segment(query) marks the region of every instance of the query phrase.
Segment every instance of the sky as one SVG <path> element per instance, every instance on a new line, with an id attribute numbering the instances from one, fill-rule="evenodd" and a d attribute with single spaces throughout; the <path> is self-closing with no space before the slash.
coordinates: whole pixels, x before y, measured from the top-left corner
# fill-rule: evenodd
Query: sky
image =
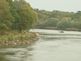
<path id="1" fill-rule="evenodd" d="M 29 2 L 33 8 L 38 8 L 39 9 L 51 11 L 54 10 L 67 11 L 72 12 L 81 11 L 81 0 L 27 0 L 27 2 Z"/>

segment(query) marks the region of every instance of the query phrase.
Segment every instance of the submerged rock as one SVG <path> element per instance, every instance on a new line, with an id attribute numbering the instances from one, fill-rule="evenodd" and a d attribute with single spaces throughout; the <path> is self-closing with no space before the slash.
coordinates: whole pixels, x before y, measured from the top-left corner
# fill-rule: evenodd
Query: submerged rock
<path id="1" fill-rule="evenodd" d="M 64 33 L 63 29 L 62 31 L 61 29 L 60 33 Z"/>

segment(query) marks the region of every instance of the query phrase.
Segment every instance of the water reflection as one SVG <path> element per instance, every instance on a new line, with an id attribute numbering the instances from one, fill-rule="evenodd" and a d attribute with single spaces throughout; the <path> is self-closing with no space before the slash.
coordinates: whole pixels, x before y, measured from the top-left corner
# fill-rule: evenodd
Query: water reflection
<path id="1" fill-rule="evenodd" d="M 3 57 L 6 56 L 0 53 L 0 61 L 9 61 L 5 58 Z"/>
<path id="2" fill-rule="evenodd" d="M 30 47 L 26 47 L 28 48 L 12 48 L 0 49 L 0 61 L 27 61 L 25 60 L 31 61 L 31 59 L 32 53 L 30 51 L 33 49 Z"/>

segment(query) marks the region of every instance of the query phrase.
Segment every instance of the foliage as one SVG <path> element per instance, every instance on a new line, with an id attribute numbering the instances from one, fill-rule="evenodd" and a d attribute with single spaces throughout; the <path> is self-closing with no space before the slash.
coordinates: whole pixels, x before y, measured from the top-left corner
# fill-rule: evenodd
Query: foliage
<path id="1" fill-rule="evenodd" d="M 31 7 L 27 2 L 24 1 L 26 0 L 20 0 L 18 1 L 14 1 L 14 5 L 16 5 L 15 8 L 17 11 L 17 15 L 18 13 L 19 18 L 15 20 L 13 25 L 15 29 L 20 30 L 18 31 L 28 30 L 33 27 L 33 24 L 34 26 L 37 20 L 37 15 L 36 14 Z"/>
<path id="2" fill-rule="evenodd" d="M 10 30 L 11 25 L 13 20 L 13 17 L 10 11 L 10 7 L 7 1 L 5 0 L 0 0 L 0 31 L 6 31 Z"/>
<path id="3" fill-rule="evenodd" d="M 72 29 L 77 30 L 81 30 L 81 11 L 75 12 L 77 13 L 71 12 L 66 12 L 54 10 L 55 11 L 48 11 L 35 9 L 35 11 L 39 14 L 38 18 L 39 16 L 39 25 L 38 23 L 37 28 L 54 28 L 52 29 L 56 28 L 54 29 L 61 29 L 59 30 L 63 29 L 62 30 Z M 43 16 L 43 17 L 42 18 L 42 16 Z"/>
<path id="4" fill-rule="evenodd" d="M 26 41 L 30 40 L 35 37 L 36 37 L 36 35 L 32 33 L 26 32 L 19 33 L 17 32 L 9 32 L 9 33 L 4 35 L 0 35 L 0 41 L 18 41 L 16 40 L 22 41 L 26 40 Z"/>
<path id="5" fill-rule="evenodd" d="M 24 0 L 13 0 L 15 1 L 11 0 L 1 0 L 0 3 L 0 33 L 5 32 L 14 31 L 12 30 L 16 31 L 20 31 L 19 32 L 31 29 L 36 23 L 37 21 L 37 14 L 36 13 L 32 8 L 29 3 L 28 3 Z"/>

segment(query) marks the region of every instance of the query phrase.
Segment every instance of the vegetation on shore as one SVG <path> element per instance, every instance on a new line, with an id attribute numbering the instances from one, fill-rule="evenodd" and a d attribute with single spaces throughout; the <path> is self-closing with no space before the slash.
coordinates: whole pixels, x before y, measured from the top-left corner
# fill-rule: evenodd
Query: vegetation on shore
<path id="1" fill-rule="evenodd" d="M 67 12 L 55 10 L 53 11 L 48 11 L 44 10 L 34 9 L 38 14 L 39 21 L 36 27 L 37 28 L 51 29 L 65 30 L 70 30 L 77 31 L 81 31 L 81 11 L 75 12 Z"/>
<path id="2" fill-rule="evenodd" d="M 3 33 L 1 32 L 5 33 L 4 32 L 16 31 L 20 32 L 31 29 L 36 23 L 37 21 L 37 14 L 36 13 L 32 8 L 29 3 L 28 3 L 24 0 L 13 0 L 15 1 L 11 0 L 1 0 L 0 3 L 0 32 Z"/>
<path id="3" fill-rule="evenodd" d="M 32 9 L 31 5 L 24 0 L 0 0 L 0 46 L 5 45 L 3 46 L 13 45 L 13 46 L 17 45 L 30 44 L 31 40 L 34 40 L 34 38 L 38 37 L 34 34 L 36 33 L 32 33 L 28 32 L 32 27 L 34 27 L 37 22 L 37 16 L 36 12 Z"/>
<path id="4" fill-rule="evenodd" d="M 9 33 L 4 35 L 0 35 L 0 47 L 13 47 L 17 46 L 15 47 L 20 46 L 29 45 L 36 41 L 38 39 L 38 35 L 37 37 L 36 33 L 30 32 L 23 32 L 21 33 L 16 32 L 12 33 Z"/>

